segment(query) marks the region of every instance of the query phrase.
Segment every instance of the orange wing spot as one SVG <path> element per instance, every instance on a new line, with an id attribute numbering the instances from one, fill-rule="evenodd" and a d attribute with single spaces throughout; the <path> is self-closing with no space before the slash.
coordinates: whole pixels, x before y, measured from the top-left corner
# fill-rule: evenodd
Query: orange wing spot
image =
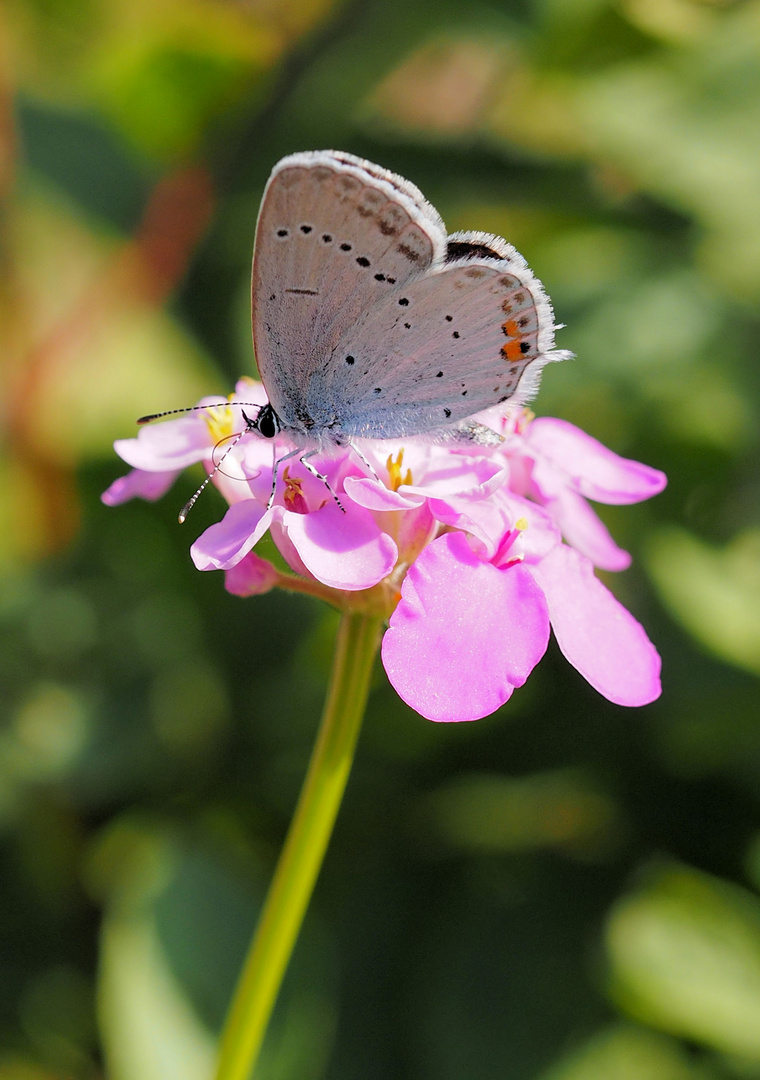
<path id="1" fill-rule="evenodd" d="M 502 324 L 502 329 L 507 337 L 520 337 L 520 331 L 517 323 L 514 319 L 510 319 Z"/>
<path id="2" fill-rule="evenodd" d="M 501 349 L 501 353 L 508 361 L 513 362 L 523 358 L 519 340 L 509 340 Z"/>

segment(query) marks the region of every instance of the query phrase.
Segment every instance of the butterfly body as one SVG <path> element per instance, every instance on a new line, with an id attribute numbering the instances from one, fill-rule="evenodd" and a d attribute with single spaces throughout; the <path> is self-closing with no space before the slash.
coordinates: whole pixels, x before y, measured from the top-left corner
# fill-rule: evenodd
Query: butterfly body
<path id="1" fill-rule="evenodd" d="M 361 439 L 395 439 L 416 436 L 467 441 L 494 441 L 470 417 L 506 400 L 521 402 L 535 390 L 543 364 L 569 354 L 553 350 L 554 315 L 542 288 L 516 250 L 500 238 L 481 233 L 447 234 L 440 216 L 412 184 L 378 166 L 344 153 L 320 151 L 290 155 L 275 166 L 263 196 L 257 227 L 252 276 L 252 321 L 256 361 L 272 407 L 251 422 L 251 429 L 271 438 L 281 431 L 303 450 L 328 450 Z"/>

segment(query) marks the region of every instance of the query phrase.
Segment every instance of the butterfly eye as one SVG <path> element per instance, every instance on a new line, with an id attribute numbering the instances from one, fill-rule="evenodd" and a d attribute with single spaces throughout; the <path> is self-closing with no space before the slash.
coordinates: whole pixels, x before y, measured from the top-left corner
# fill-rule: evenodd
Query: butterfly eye
<path id="1" fill-rule="evenodd" d="M 261 410 L 257 419 L 256 424 L 258 431 L 262 437 L 269 439 L 274 438 L 278 430 L 278 426 L 276 416 L 270 405 L 266 405 Z"/>

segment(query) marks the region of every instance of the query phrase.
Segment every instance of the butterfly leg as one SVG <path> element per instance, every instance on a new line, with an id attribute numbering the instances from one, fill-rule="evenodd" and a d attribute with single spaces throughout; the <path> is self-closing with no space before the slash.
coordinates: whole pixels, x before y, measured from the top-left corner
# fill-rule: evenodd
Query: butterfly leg
<path id="1" fill-rule="evenodd" d="M 279 467 L 282 463 L 296 456 L 300 453 L 300 449 L 296 449 L 280 458 L 275 457 L 273 468 L 272 485 L 270 496 L 267 506 L 267 510 L 271 509 L 275 499 L 276 489 Z"/>
<path id="2" fill-rule="evenodd" d="M 366 468 L 375 480 L 380 480 L 374 468 L 361 451 L 353 442 L 349 442 L 350 447 Z"/>
<path id="3" fill-rule="evenodd" d="M 339 498 L 330 485 L 325 475 L 321 473 L 312 465 L 308 459 L 318 453 L 318 450 L 312 450 L 303 455 L 300 460 L 309 473 L 321 481 L 330 493 L 340 510 L 344 513 L 346 512 Z"/>

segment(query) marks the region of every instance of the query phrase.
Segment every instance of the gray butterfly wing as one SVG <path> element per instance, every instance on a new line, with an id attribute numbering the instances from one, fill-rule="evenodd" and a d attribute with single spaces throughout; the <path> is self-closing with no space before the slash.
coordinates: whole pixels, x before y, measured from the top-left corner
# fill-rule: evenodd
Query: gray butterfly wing
<path id="1" fill-rule="evenodd" d="M 390 293 L 413 277 L 445 262 L 447 240 L 442 220 L 416 187 L 394 174 L 346 153 L 323 151 L 290 155 L 277 164 L 265 189 L 257 225 L 252 278 L 252 323 L 257 366 L 271 403 L 284 426 L 306 435 L 316 425 L 306 405 L 309 388 L 354 325 Z"/>
<path id="2" fill-rule="evenodd" d="M 397 438 L 453 427 L 472 415 L 509 399 L 520 404 L 535 392 L 544 363 L 570 355 L 554 350 L 554 319 L 549 299 L 521 256 L 502 239 L 481 233 L 458 233 L 448 239 L 449 262 L 432 267 L 383 296 L 343 333 L 329 365 L 312 377 L 305 407 L 318 424 L 343 435 L 371 438 Z"/>

